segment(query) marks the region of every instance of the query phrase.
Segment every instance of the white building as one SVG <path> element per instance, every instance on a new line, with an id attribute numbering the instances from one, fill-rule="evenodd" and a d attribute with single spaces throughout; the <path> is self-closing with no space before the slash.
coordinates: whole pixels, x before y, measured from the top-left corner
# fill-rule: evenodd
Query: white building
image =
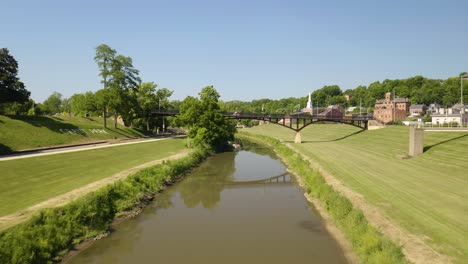
<path id="1" fill-rule="evenodd" d="M 432 125 L 456 124 L 460 125 L 461 121 L 462 121 L 464 126 L 468 124 L 468 115 L 467 108 L 459 107 L 454 107 L 450 108 L 439 108 L 437 112 L 432 114 Z"/>

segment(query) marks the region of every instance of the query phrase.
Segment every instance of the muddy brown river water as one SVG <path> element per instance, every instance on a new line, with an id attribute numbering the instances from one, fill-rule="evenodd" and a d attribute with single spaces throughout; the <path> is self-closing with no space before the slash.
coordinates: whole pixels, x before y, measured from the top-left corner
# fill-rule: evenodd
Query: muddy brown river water
<path id="1" fill-rule="evenodd" d="M 270 150 L 261 148 L 253 148 L 246 150 L 219 154 L 211 157 L 183 180 L 167 189 L 136 218 L 120 223 L 109 236 L 96 242 L 70 259 L 66 263 L 217 263 L 282 263 L 347 263 L 342 250 L 334 239 L 327 231 L 319 215 L 306 200 L 301 190 L 287 172 L 285 167 Z"/>

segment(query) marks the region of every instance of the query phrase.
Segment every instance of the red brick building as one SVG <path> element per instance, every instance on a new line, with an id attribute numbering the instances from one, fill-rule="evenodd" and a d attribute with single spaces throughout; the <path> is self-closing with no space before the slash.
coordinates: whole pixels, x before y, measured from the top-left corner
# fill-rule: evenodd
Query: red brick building
<path id="1" fill-rule="evenodd" d="M 342 118 L 344 114 L 344 111 L 342 106 L 340 105 L 331 105 L 324 109 L 326 110 L 317 115 L 323 118 Z"/>
<path id="2" fill-rule="evenodd" d="M 392 100 L 390 91 L 385 94 L 385 99 L 377 100 L 375 104 L 373 117 L 376 120 L 386 124 L 387 123 L 406 120 L 407 114 L 409 112 L 410 102 L 408 98 L 396 98 Z"/>

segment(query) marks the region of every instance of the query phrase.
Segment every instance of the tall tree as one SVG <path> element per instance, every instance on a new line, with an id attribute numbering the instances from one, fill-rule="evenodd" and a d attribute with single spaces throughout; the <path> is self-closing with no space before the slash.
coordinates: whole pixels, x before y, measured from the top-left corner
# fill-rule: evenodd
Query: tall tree
<path id="1" fill-rule="evenodd" d="M 102 44 L 95 48 L 96 52 L 94 59 L 97 64 L 100 71 L 99 75 L 102 77 L 101 83 L 103 84 L 103 88 L 106 89 L 108 88 L 108 82 L 113 62 L 116 56 L 116 51 L 105 44 Z M 103 114 L 103 125 L 105 129 L 107 126 L 106 120 L 107 116 L 106 117 L 107 111 L 107 105 L 105 100 L 103 100 L 100 106 L 102 110 Z M 103 95 L 105 94 L 100 94 Z M 100 98 L 103 99 L 105 98 Z"/>
<path id="2" fill-rule="evenodd" d="M 18 72 L 18 64 L 12 55 L 9 54 L 9 50 L 3 47 L 0 51 L 0 104 L 2 103 L 15 102 L 22 103 L 27 101 L 30 95 L 30 91 L 26 90 L 23 82 L 21 82 L 17 76 Z"/>
<path id="3" fill-rule="evenodd" d="M 130 93 L 130 89 L 136 91 L 141 81 L 138 75 L 139 71 L 133 67 L 133 63 L 132 58 L 121 55 L 117 55 L 111 63 L 111 69 L 109 73 L 109 77 L 108 84 L 110 92 L 109 93 L 109 106 L 114 113 L 115 117 L 114 120 L 114 128 L 117 128 L 117 117 L 121 114 L 130 112 L 134 108 L 136 107 L 136 98 L 131 96 L 135 94 L 134 92 Z"/>
<path id="4" fill-rule="evenodd" d="M 180 107 L 180 115 L 179 120 L 185 122 L 188 126 L 192 126 L 188 134 L 189 137 L 193 139 L 195 145 L 211 148 L 216 151 L 219 151 L 225 149 L 229 140 L 233 140 L 235 129 L 234 125 L 233 125 L 224 118 L 221 112 L 218 100 L 220 96 L 213 86 L 204 87 L 199 94 L 200 98 L 199 100 L 192 97 L 186 98 Z"/>

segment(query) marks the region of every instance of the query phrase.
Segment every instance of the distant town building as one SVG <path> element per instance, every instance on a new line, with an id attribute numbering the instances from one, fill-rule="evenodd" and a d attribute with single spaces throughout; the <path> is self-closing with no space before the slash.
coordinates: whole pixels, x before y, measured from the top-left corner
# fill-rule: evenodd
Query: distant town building
<path id="1" fill-rule="evenodd" d="M 460 103 L 458 103 L 452 106 L 453 111 L 458 112 L 463 111 L 461 110 L 467 111 L 468 109 L 468 104 L 464 104 L 462 108 L 462 104 Z"/>
<path id="2" fill-rule="evenodd" d="M 438 112 L 434 113 L 431 115 L 432 119 L 432 123 L 433 125 L 456 124 L 460 125 L 461 121 L 464 125 L 468 124 L 468 114 L 467 110 L 468 108 L 468 104 L 465 104 L 463 108 L 460 103 L 448 108 L 442 108 L 442 107 L 438 109 Z"/>
<path id="3" fill-rule="evenodd" d="M 391 92 L 386 92 L 385 99 L 377 100 L 375 104 L 373 117 L 376 120 L 386 124 L 391 122 L 402 121 L 406 119 L 407 114 L 409 111 L 410 102 L 408 98 L 395 98 L 392 100 Z"/>
<path id="4" fill-rule="evenodd" d="M 410 115 L 414 117 L 419 117 L 425 114 L 426 106 L 422 104 L 417 104 L 415 105 L 411 105 L 409 109 Z"/>
<path id="5" fill-rule="evenodd" d="M 431 104 L 427 107 L 426 112 L 430 114 L 434 114 L 439 112 L 439 110 L 442 106 L 436 103 L 433 103 Z"/>
<path id="6" fill-rule="evenodd" d="M 348 107 L 346 110 L 346 113 L 351 113 L 355 111 L 359 111 L 359 107 L 355 106 L 350 106 L 352 107 Z M 361 107 L 360 111 L 365 112 L 366 112 L 366 108 L 362 107 Z"/>
<path id="7" fill-rule="evenodd" d="M 344 110 L 342 106 L 340 105 L 330 105 L 324 111 L 317 115 L 320 117 L 329 118 L 339 118 L 343 117 L 344 113 Z"/>

